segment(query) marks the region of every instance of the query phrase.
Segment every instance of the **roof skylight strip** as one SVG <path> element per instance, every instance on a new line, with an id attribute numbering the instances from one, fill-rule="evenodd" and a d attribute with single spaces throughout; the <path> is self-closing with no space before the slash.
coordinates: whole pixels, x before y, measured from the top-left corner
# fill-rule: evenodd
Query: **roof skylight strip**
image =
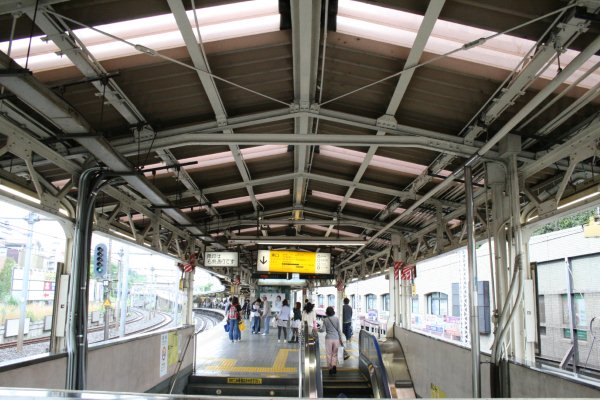
<path id="1" fill-rule="evenodd" d="M 350 0 L 340 0 L 338 8 L 337 30 L 339 32 L 404 47 L 411 47 L 423 17 L 418 15 Z M 464 51 L 453 52 L 449 57 L 508 70 L 513 70 L 535 42 L 505 34 L 501 34 L 485 41 L 481 44 L 470 47 Z M 438 55 L 446 54 L 460 48 L 466 43 L 470 43 L 480 38 L 492 36 L 493 32 L 442 20 L 438 20 L 425 48 L 426 52 Z M 578 70 L 566 83 L 573 82 L 600 59 L 598 56 L 594 56 Z M 600 71 L 583 80 L 578 85 L 589 89 L 600 81 Z M 555 62 L 552 67 L 545 70 L 540 76 L 546 79 L 553 79 L 559 65 Z M 568 50 L 561 55 L 561 64 L 568 64 L 579 52 Z"/>
<path id="2" fill-rule="evenodd" d="M 203 8 L 198 12 L 201 33 L 203 42 L 222 40 L 269 32 L 279 30 L 280 19 L 277 2 L 272 0 L 255 0 L 227 5 Z M 172 13 L 163 15 L 97 26 L 95 28 L 125 40 L 137 43 L 157 51 L 185 46 Z M 103 60 L 139 54 L 138 50 L 92 29 L 84 28 L 73 31 L 98 60 Z M 59 68 L 72 65 L 68 59 L 54 54 L 58 49 L 51 41 L 44 41 L 44 36 L 33 37 L 29 62 L 29 68 L 35 72 Z M 24 65 L 29 43 L 29 38 L 13 41 L 12 56 L 19 64 Z M 7 52 L 8 42 L 1 42 L 0 50 Z M 195 28 L 192 11 L 188 11 L 188 17 Z"/>

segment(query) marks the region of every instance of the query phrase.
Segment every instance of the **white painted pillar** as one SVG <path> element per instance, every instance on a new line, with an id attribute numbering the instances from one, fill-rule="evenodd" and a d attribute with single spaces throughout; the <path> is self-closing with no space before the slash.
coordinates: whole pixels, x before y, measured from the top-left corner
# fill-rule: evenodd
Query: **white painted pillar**
<path id="1" fill-rule="evenodd" d="M 187 297 L 187 301 L 186 308 L 184 311 L 185 314 L 184 319 L 184 324 L 193 325 L 195 322 L 193 316 L 193 290 L 195 273 L 195 269 L 191 272 L 187 273 L 185 278 L 186 282 L 186 286 L 185 290 Z"/>

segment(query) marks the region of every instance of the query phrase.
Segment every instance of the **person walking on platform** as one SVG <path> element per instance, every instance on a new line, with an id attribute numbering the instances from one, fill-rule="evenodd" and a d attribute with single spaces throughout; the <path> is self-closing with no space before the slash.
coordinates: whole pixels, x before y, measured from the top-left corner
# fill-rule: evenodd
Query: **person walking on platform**
<path id="1" fill-rule="evenodd" d="M 330 306 L 326 308 L 326 317 L 323 321 L 320 331 L 326 331 L 325 340 L 326 357 L 329 370 L 329 375 L 335 375 L 337 372 L 337 365 L 338 349 L 340 345 L 343 346 L 342 338 L 339 329 L 339 319 L 335 315 L 334 308 Z"/>
<path id="2" fill-rule="evenodd" d="M 251 319 L 252 317 L 251 324 L 251 330 L 252 334 L 259 334 L 260 332 L 261 309 L 261 302 L 260 298 L 257 298 L 255 302 L 252 304 Z"/>
<path id="3" fill-rule="evenodd" d="M 287 330 L 290 318 L 291 312 L 287 299 L 284 299 L 282 303 L 281 308 L 276 317 L 278 330 L 278 342 L 281 342 L 281 334 L 283 330 L 283 342 L 286 343 L 287 339 Z"/>
<path id="4" fill-rule="evenodd" d="M 245 299 L 242 308 L 242 315 L 244 319 L 249 319 L 250 311 L 250 304 L 248 299 Z"/>
<path id="5" fill-rule="evenodd" d="M 347 297 L 343 299 L 342 315 L 342 319 L 343 323 L 342 328 L 343 333 L 345 336 L 347 341 L 349 342 L 353 334 L 352 321 L 352 309 L 349 304 L 349 300 Z"/>
<path id="6" fill-rule="evenodd" d="M 292 335 L 290 343 L 299 343 L 299 330 L 301 326 L 302 319 L 301 306 L 301 302 L 296 302 L 293 311 L 292 321 L 291 325 Z"/>
<path id="7" fill-rule="evenodd" d="M 263 308 L 262 312 L 263 316 L 263 324 L 264 330 L 262 334 L 264 336 L 269 334 L 270 327 L 271 313 L 271 307 L 270 303 L 267 299 L 267 295 L 263 295 Z"/>
<path id="8" fill-rule="evenodd" d="M 241 319 L 241 307 L 239 304 L 237 297 L 233 297 L 231 301 L 227 315 L 229 326 L 229 338 L 232 343 L 241 341 L 241 333 L 239 327 L 239 323 Z"/>
<path id="9" fill-rule="evenodd" d="M 304 326 L 303 322 L 306 322 L 308 326 L 308 332 L 313 335 L 317 333 L 318 327 L 316 312 L 314 309 L 314 304 L 310 302 L 307 302 L 302 313 L 302 327 Z"/>

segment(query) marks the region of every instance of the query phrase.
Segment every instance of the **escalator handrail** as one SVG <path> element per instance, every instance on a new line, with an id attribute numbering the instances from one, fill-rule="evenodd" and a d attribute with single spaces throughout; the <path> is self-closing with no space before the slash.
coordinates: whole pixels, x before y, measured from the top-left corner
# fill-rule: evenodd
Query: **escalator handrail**
<path id="1" fill-rule="evenodd" d="M 313 335 L 306 322 L 304 322 L 302 330 L 299 361 L 300 365 L 299 372 L 299 385 L 300 397 L 305 398 L 321 398 L 323 395 L 322 372 L 320 364 L 320 357 L 318 335 Z"/>
<path id="2" fill-rule="evenodd" d="M 359 336 L 359 352 L 361 359 L 366 360 L 367 366 L 372 365 L 376 382 L 371 382 L 374 389 L 374 395 L 379 396 L 379 398 L 391 398 L 391 394 L 389 386 L 389 381 L 385 367 L 380 347 L 377 338 L 373 335 L 361 329 Z M 367 344 L 371 344 L 375 350 L 375 360 L 367 352 Z M 373 378 L 371 368 L 369 368 L 369 375 L 372 380 Z"/>

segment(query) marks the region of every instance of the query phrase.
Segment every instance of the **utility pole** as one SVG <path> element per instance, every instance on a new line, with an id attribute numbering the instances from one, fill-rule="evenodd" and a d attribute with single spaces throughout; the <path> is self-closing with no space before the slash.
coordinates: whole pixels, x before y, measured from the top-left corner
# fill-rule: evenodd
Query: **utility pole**
<path id="1" fill-rule="evenodd" d="M 28 228 L 27 233 L 27 239 L 23 264 L 23 270 L 20 307 L 19 323 L 19 327 L 17 339 L 17 351 L 21 351 L 23 348 L 24 333 L 26 316 L 26 308 L 28 300 L 29 282 L 33 235 L 33 227 L 34 223 L 39 221 L 40 219 L 38 215 L 30 212 L 27 217 Z"/>
<path id="2" fill-rule="evenodd" d="M 128 285 L 128 266 L 129 262 L 123 262 L 124 254 L 125 253 L 122 247 L 119 252 L 119 266 L 121 279 L 120 284 L 120 338 L 125 336 L 126 321 L 127 311 L 127 303 L 128 295 L 127 291 Z"/>

